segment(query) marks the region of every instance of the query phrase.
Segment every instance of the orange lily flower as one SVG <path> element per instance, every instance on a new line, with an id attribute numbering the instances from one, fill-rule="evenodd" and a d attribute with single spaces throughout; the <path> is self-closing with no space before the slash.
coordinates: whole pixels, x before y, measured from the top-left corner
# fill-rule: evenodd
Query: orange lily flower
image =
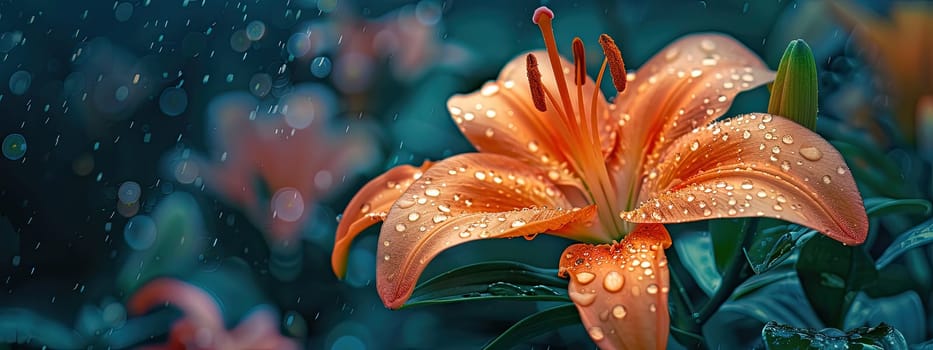
<path id="1" fill-rule="evenodd" d="M 205 179 L 205 184 L 229 202 L 239 206 L 251 221 L 266 233 L 268 241 L 274 248 L 294 246 L 301 228 L 310 216 L 310 206 L 329 193 L 342 176 L 364 164 L 371 144 L 365 138 L 353 136 L 335 137 L 329 133 L 325 124 L 332 118 L 327 96 L 321 88 L 313 85 L 297 86 L 293 92 L 280 100 L 284 117 L 272 116 L 262 113 L 256 99 L 245 93 L 232 93 L 216 99 L 208 108 L 213 136 L 214 155 L 210 160 L 195 155 L 187 166 L 194 166 Z"/>
<path id="2" fill-rule="evenodd" d="M 160 278 L 152 281 L 137 291 L 128 303 L 130 311 L 135 314 L 141 314 L 158 306 L 172 304 L 183 312 L 184 316 L 172 326 L 167 344 L 144 348 L 154 350 L 162 349 L 169 350 L 197 349 L 202 350 L 225 349 L 279 350 L 298 349 L 297 344 L 292 340 L 279 334 L 277 315 L 267 308 L 260 308 L 252 312 L 231 331 L 227 331 L 217 302 L 208 294 L 200 288 L 184 282 L 167 278 Z"/>
<path id="3" fill-rule="evenodd" d="M 454 156 L 430 165 L 395 167 L 366 185 L 350 202 L 338 227 L 332 264 L 339 277 L 345 272 L 347 246 L 361 230 L 383 219 L 377 257 L 377 289 L 386 306 L 397 309 L 408 299 L 425 265 L 442 250 L 476 239 L 530 237 L 542 232 L 593 244 L 574 244 L 560 258 L 560 275 L 571 276 L 568 291 L 591 338 L 602 348 L 665 348 L 670 317 L 667 312 L 668 272 L 664 250 L 672 244 L 664 224 L 724 217 L 773 217 L 812 227 L 846 244 L 860 244 L 867 236 L 867 219 L 859 192 L 840 154 L 820 136 L 788 119 L 767 114 L 751 114 L 715 122 L 738 93 L 761 85 L 775 76 L 753 53 L 732 39 L 716 34 L 694 35 L 679 39 L 645 64 L 637 74 L 626 73 L 619 50 L 608 35 L 599 38 L 606 56 L 595 83 L 587 77 L 582 40 L 573 40 L 573 64 L 559 57 L 551 26 L 553 13 L 542 6 L 534 14 L 548 51 L 526 54 L 505 66 L 497 81 L 488 83 L 474 94 L 453 96 L 447 103 L 455 122 L 480 152 Z M 610 104 L 600 95 L 598 87 L 607 66 L 619 96 Z M 537 63 L 552 70 L 553 76 L 541 76 Z"/>

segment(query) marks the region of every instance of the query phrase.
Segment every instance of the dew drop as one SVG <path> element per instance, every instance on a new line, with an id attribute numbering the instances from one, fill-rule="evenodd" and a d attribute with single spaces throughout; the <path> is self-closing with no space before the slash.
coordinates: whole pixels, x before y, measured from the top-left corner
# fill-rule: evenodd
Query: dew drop
<path id="1" fill-rule="evenodd" d="M 397 232 L 404 232 L 407 228 L 405 224 L 400 223 L 396 225 L 395 228 Z"/>
<path id="2" fill-rule="evenodd" d="M 595 275 L 589 272 L 580 272 L 575 275 L 576 278 L 578 282 L 584 285 L 588 284 L 593 281 L 594 278 L 595 280 Z"/>
<path id="3" fill-rule="evenodd" d="M 525 225 L 526 223 L 525 221 L 518 219 L 520 220 L 516 220 L 511 223 L 511 227 L 514 228 L 520 227 Z"/>
<path id="4" fill-rule="evenodd" d="M 845 168 L 841 167 L 838 167 L 836 170 L 837 174 L 842 175 L 844 175 L 846 172 Z"/>
<path id="5" fill-rule="evenodd" d="M 654 295 L 652 294 L 657 294 L 659 287 L 655 284 L 651 284 L 646 287 L 646 292 L 649 294 Z"/>
<path id="6" fill-rule="evenodd" d="M 744 130 L 743 133 L 743 138 L 745 139 L 749 139 L 751 136 L 751 132 L 748 130 Z"/>
<path id="7" fill-rule="evenodd" d="M 416 202 L 412 200 L 405 199 L 401 199 L 397 201 L 396 200 L 396 205 L 400 208 L 402 209 L 406 209 L 411 207 L 416 204 Z"/>
<path id="8" fill-rule="evenodd" d="M 761 190 L 757 192 L 757 196 L 760 198 L 764 198 L 767 197 L 767 193 L 765 191 Z"/>
<path id="9" fill-rule="evenodd" d="M 486 175 L 484 172 L 480 171 L 476 171 L 474 174 L 475 178 L 482 181 L 486 179 Z"/>
<path id="10" fill-rule="evenodd" d="M 571 300 L 576 304 L 582 306 L 586 306 L 591 305 L 595 301 L 596 297 L 596 293 L 583 293 L 570 290 L 568 294 Z"/>
<path id="11" fill-rule="evenodd" d="M 707 217 L 711 215 L 712 213 L 712 212 L 709 208 L 705 208 L 702 215 Z"/>
<path id="12" fill-rule="evenodd" d="M 604 339 L 604 334 L 602 329 L 598 326 L 592 326 L 588 331 L 589 336 L 596 342 L 600 341 Z"/>
<path id="13" fill-rule="evenodd" d="M 627 311 L 625 307 L 621 304 L 614 306 L 612 309 L 612 316 L 617 319 L 622 319 L 627 315 Z"/>
<path id="14" fill-rule="evenodd" d="M 440 223 L 446 220 L 447 220 L 448 217 L 444 215 L 440 214 L 438 214 L 434 216 L 432 220 L 435 223 Z"/>
<path id="15" fill-rule="evenodd" d="M 618 292 L 622 288 L 624 283 L 624 279 L 622 275 L 615 271 L 611 271 L 604 277 L 603 281 L 603 285 L 604 289 L 610 292 Z"/>
<path id="16" fill-rule="evenodd" d="M 785 160 L 786 161 L 782 161 L 781 165 L 781 169 L 784 171 L 789 171 L 790 169 L 790 164 L 789 162 Z"/>
<path id="17" fill-rule="evenodd" d="M 822 182 L 825 184 L 829 184 L 831 183 L 831 179 L 829 175 L 824 175 L 822 178 Z"/>
<path id="18" fill-rule="evenodd" d="M 771 150 L 773 154 L 779 154 L 781 151 L 780 147 L 778 146 L 773 146 Z"/>
<path id="19" fill-rule="evenodd" d="M 436 188 L 429 188 L 425 190 L 425 195 L 431 197 L 438 197 L 440 194 L 440 190 Z"/>
<path id="20" fill-rule="evenodd" d="M 534 141 L 529 141 L 527 145 L 529 151 L 534 152 L 536 152 L 540 149 L 539 148 L 538 144 Z"/>
<path id="21" fill-rule="evenodd" d="M 420 214 L 416 212 L 413 212 L 408 215 L 408 220 L 413 222 L 416 221 L 420 218 Z"/>
<path id="22" fill-rule="evenodd" d="M 690 146 L 691 151 L 696 151 L 699 147 L 699 142 L 696 140 L 694 140 L 692 144 Z"/>
<path id="23" fill-rule="evenodd" d="M 789 135 L 785 135 L 781 138 L 782 142 L 789 145 L 789 144 L 793 144 L 794 141 L 792 136 L 788 134 Z"/>
<path id="24" fill-rule="evenodd" d="M 750 190 L 753 188 L 753 184 L 750 180 L 746 180 L 742 182 L 741 187 L 742 189 L 746 190 Z"/>
<path id="25" fill-rule="evenodd" d="M 814 147 L 805 147 L 800 149 L 799 153 L 804 158 L 811 161 L 817 161 L 821 159 L 822 155 L 821 151 Z"/>

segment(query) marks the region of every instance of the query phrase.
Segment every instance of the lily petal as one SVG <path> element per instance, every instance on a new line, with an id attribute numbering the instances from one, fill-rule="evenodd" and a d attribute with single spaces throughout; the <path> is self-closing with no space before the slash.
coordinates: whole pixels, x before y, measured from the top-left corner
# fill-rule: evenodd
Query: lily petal
<path id="1" fill-rule="evenodd" d="M 561 136 L 561 118 L 552 104 L 545 113 L 538 111 L 534 106 L 526 74 L 525 53 L 512 60 L 502 69 L 497 81 L 489 81 L 478 91 L 470 94 L 453 96 L 448 101 L 448 108 L 454 120 L 461 131 L 479 151 L 504 155 L 522 160 L 547 172 L 551 180 L 560 184 L 577 185 L 578 181 L 566 169 L 571 157 L 569 153 L 571 140 Z M 600 116 L 598 120 L 603 153 L 607 154 L 615 142 L 615 128 L 610 124 L 608 104 L 602 94 L 597 101 Z M 597 91 L 594 81 L 587 76 L 583 89 L 583 101 L 588 114 L 590 113 L 592 95 Z M 542 74 L 542 83 L 552 94 L 557 94 L 556 80 L 546 69 Z M 563 77 L 569 86 L 574 86 L 573 65 L 565 59 L 560 58 L 565 73 Z M 548 56 L 544 51 L 530 52 L 535 55 L 541 67 L 550 67 Z M 572 98 L 575 112 L 579 110 L 578 100 Z"/>
<path id="2" fill-rule="evenodd" d="M 616 175 L 621 199 L 625 197 L 648 169 L 652 169 L 667 146 L 694 128 L 705 126 L 725 113 L 738 93 L 755 88 L 773 79 L 774 75 L 754 53 L 732 38 L 718 34 L 698 34 L 684 37 L 669 45 L 646 63 L 634 74 L 629 75 L 629 87 L 616 100 L 614 113 L 618 119 L 620 136 L 618 150 L 607 162 Z"/>
<path id="3" fill-rule="evenodd" d="M 595 213 L 595 207 L 573 208 L 564 195 L 539 170 L 512 158 L 494 154 L 472 153 L 459 155 L 440 161 L 427 170 L 392 206 L 381 230 L 377 255 L 377 289 L 385 305 L 390 308 L 398 308 L 408 299 L 422 271 L 430 260 L 445 249 L 477 239 L 529 236 L 558 229 L 572 222 L 589 220 Z"/>
<path id="4" fill-rule="evenodd" d="M 200 288 L 184 282 L 167 278 L 162 278 L 151 281 L 136 291 L 128 303 L 130 312 L 134 314 L 142 314 L 153 308 L 167 304 L 172 304 L 185 313 L 185 318 L 201 327 L 205 327 L 215 330 L 225 329 L 217 304 L 213 298 Z"/>
<path id="5" fill-rule="evenodd" d="M 656 170 L 649 175 L 640 195 L 643 202 L 637 209 L 623 214 L 623 219 L 633 222 L 675 223 L 721 217 L 744 217 L 763 216 L 781 219 L 813 228 L 843 243 L 853 245 L 862 243 L 867 236 L 868 222 L 858 189 L 841 155 L 825 140 L 810 130 L 782 117 L 765 114 L 749 114 L 715 123 L 705 128 L 697 129 L 678 140 L 665 152 Z"/>
<path id="6" fill-rule="evenodd" d="M 641 224 L 619 243 L 598 245 L 574 244 L 566 249 L 560 261 L 559 273 L 560 277 L 570 276 L 568 292 L 579 312 L 583 323 L 592 340 L 602 349 L 664 349 L 668 340 L 669 322 L 668 304 L 669 274 L 664 249 L 671 245 L 671 239 L 663 225 L 655 224 Z"/>
<path id="7" fill-rule="evenodd" d="M 408 165 L 397 166 L 372 180 L 361 188 L 348 204 L 337 227 L 333 253 L 331 257 L 332 269 L 339 278 L 343 278 L 346 272 L 347 257 L 352 242 L 358 234 L 370 226 L 383 221 L 387 215 L 391 206 L 409 187 L 416 180 L 433 164 L 429 161 L 425 161 L 419 168 Z"/>

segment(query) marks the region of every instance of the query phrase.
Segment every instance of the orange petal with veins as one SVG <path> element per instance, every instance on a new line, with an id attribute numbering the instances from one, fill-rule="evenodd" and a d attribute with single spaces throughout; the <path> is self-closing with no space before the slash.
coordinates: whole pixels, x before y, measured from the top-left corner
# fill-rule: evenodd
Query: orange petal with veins
<path id="1" fill-rule="evenodd" d="M 559 272 L 560 277 L 570 277 L 568 293 L 578 310 L 582 321 L 591 339 L 602 349 L 664 349 L 667 343 L 670 319 L 668 309 L 669 274 L 664 249 L 671 245 L 671 239 L 663 225 L 655 224 L 641 224 L 619 243 L 598 245 L 574 244 L 565 250 L 560 261 Z"/>
<path id="2" fill-rule="evenodd" d="M 861 197 L 848 168 L 840 154 L 825 140 L 810 130 L 782 117 L 765 114 L 749 114 L 715 123 L 683 136 L 664 153 L 658 167 L 649 174 L 640 194 L 642 202 L 637 209 L 623 214 L 623 219 L 633 222 L 673 223 L 723 217 L 746 217 L 763 216 L 781 219 L 813 228 L 843 243 L 853 245 L 862 243 L 867 236 L 868 222 Z"/>
<path id="3" fill-rule="evenodd" d="M 552 181 L 568 185 L 578 185 L 578 180 L 564 170 L 571 157 L 567 150 L 573 149 L 566 143 L 572 141 L 560 135 L 561 119 L 553 105 L 549 104 L 547 112 L 540 112 L 534 106 L 526 74 L 526 52 L 511 61 L 502 69 L 497 81 L 487 82 L 479 91 L 464 95 L 455 95 L 448 100 L 448 108 L 458 127 L 479 151 L 510 156 L 542 169 L 547 173 Z M 598 120 L 603 153 L 607 154 L 615 143 L 615 130 L 609 119 L 608 105 L 603 95 L 597 101 L 600 116 Z M 547 54 L 543 51 L 535 51 L 544 86 L 556 97 L 558 92 Z M 588 77 L 583 88 L 584 103 L 587 113 L 591 114 L 591 98 L 596 89 L 594 81 Z M 563 77 L 569 86 L 575 87 L 573 79 L 574 65 L 561 58 L 561 63 L 567 73 Z M 575 113 L 579 110 L 577 99 L 573 98 Z"/>
<path id="4" fill-rule="evenodd" d="M 563 193 L 538 170 L 518 160 L 495 154 L 472 153 L 454 156 L 434 164 L 393 204 L 380 232 L 377 256 L 377 291 L 388 308 L 398 308 L 408 299 L 421 273 L 430 260 L 445 249 L 474 240 L 492 238 L 507 238 L 533 235 L 559 229 L 573 222 L 589 220 L 595 213 L 595 207 L 574 208 L 567 200 Z"/>
<path id="5" fill-rule="evenodd" d="M 757 56 L 743 45 L 730 37 L 718 34 L 697 34 L 684 37 L 670 44 L 647 62 L 634 74 L 629 75 L 630 79 L 627 90 L 616 99 L 613 113 L 619 124 L 619 146 L 608 162 L 610 169 L 615 169 L 616 179 L 621 197 L 627 195 L 630 187 L 624 184 L 636 184 L 646 171 L 654 167 L 660 154 L 672 142 L 695 128 L 705 126 L 725 113 L 738 93 L 755 88 L 774 79 L 774 75 Z"/>
<path id="6" fill-rule="evenodd" d="M 419 167 L 405 165 L 397 166 L 372 180 L 361 188 L 351 200 L 344 211 L 336 231 L 334 250 L 331 257 L 333 271 L 339 278 L 343 278 L 346 272 L 347 256 L 351 244 L 357 235 L 370 226 L 384 220 L 391 206 L 408 188 L 414 181 L 421 177 L 424 171 L 431 167 L 432 162 L 426 161 Z"/>

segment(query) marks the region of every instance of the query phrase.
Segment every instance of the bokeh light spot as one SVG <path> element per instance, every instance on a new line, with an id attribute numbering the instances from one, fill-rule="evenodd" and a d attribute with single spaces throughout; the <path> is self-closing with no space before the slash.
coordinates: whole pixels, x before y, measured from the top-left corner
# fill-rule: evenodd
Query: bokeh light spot
<path id="1" fill-rule="evenodd" d="M 140 198 L 141 194 L 141 186 L 137 183 L 133 181 L 129 181 L 122 183 L 118 190 L 118 198 L 120 202 L 129 204 L 134 203 Z"/>
<path id="2" fill-rule="evenodd" d="M 6 136 L 3 141 L 2 146 L 2 152 L 5 157 L 10 160 L 17 160 L 21 158 L 25 155 L 27 148 L 25 137 L 20 134 L 14 133 Z"/>
<path id="3" fill-rule="evenodd" d="M 19 70 L 12 74 L 9 80 L 9 88 L 11 92 L 15 95 L 23 95 L 29 88 L 31 86 L 32 78 L 31 74 L 28 72 L 23 70 Z"/>
<path id="4" fill-rule="evenodd" d="M 332 67 L 331 61 L 328 57 L 320 56 L 313 59 L 310 65 L 310 68 L 312 75 L 318 78 L 324 78 L 330 74 Z"/>
<path id="5" fill-rule="evenodd" d="M 304 200 L 301 194 L 297 189 L 290 187 L 285 187 L 278 190 L 274 195 L 271 202 L 274 217 L 289 222 L 294 222 L 300 219 L 304 212 L 305 205 Z"/>
<path id="6" fill-rule="evenodd" d="M 186 109 L 188 105 L 188 97 L 186 92 L 182 88 L 176 87 L 170 87 L 163 90 L 159 100 L 160 108 L 165 115 L 172 116 L 177 116 L 183 113 Z"/>
<path id="7" fill-rule="evenodd" d="M 139 215 L 129 219 L 124 229 L 124 237 L 127 244 L 129 246 L 133 249 L 139 251 L 145 250 L 151 247 L 155 241 L 157 236 L 157 228 L 155 223 L 149 216 L 143 215 Z"/>

